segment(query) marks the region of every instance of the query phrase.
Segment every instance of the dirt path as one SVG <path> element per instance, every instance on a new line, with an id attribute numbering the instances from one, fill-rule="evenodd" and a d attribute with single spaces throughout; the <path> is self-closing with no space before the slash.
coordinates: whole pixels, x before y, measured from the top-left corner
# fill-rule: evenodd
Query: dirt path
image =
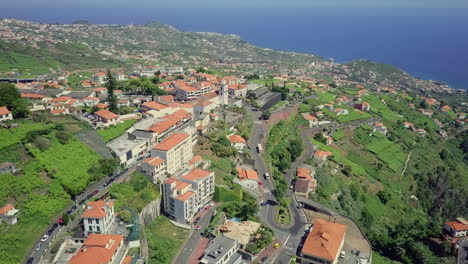
<path id="1" fill-rule="evenodd" d="M 408 163 L 412 154 L 412 151 L 411 151 L 408 156 L 405 162 L 404 170 L 402 172 L 400 176 L 400 181 L 402 178 L 402 177 L 404 174 L 407 168 Z M 417 143 L 415 141 L 412 146 L 413 146 Z"/>

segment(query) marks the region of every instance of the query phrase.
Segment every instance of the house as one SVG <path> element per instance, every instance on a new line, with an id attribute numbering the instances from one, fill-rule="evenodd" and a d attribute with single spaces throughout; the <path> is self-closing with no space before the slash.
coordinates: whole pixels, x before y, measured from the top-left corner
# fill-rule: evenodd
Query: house
<path id="1" fill-rule="evenodd" d="M 436 125 L 440 128 L 444 127 L 444 124 L 437 119 L 435 119 L 433 120 Z"/>
<path id="2" fill-rule="evenodd" d="M 152 178 L 154 183 L 156 183 L 162 179 L 166 177 L 165 176 L 167 169 L 166 161 L 162 159 L 159 157 L 150 157 L 146 159 L 145 159 L 141 165 L 141 171 L 148 176 Z"/>
<path id="3" fill-rule="evenodd" d="M 228 138 L 231 144 L 231 146 L 235 147 L 237 150 L 242 151 L 246 146 L 246 141 L 243 137 L 234 134 L 234 135 L 229 136 Z"/>
<path id="4" fill-rule="evenodd" d="M 124 252 L 126 251 L 124 243 L 124 235 L 104 234 L 91 234 L 84 242 L 81 247 L 75 251 L 71 252 L 72 253 L 67 252 L 69 255 L 74 254 L 69 261 L 68 264 L 84 264 L 82 263 L 91 264 L 120 264 L 122 260 L 125 255 Z"/>
<path id="5" fill-rule="evenodd" d="M 345 115 L 349 114 L 349 111 L 347 109 L 337 108 L 336 107 L 335 111 L 334 111 L 337 116 L 341 115 Z"/>
<path id="6" fill-rule="evenodd" d="M 433 111 L 424 109 L 419 109 L 419 110 L 422 114 L 427 116 L 430 117 L 433 115 Z"/>
<path id="7" fill-rule="evenodd" d="M 86 97 L 82 99 L 82 101 L 83 105 L 87 107 L 92 106 L 94 106 L 99 103 L 100 99 L 96 97 Z"/>
<path id="8" fill-rule="evenodd" d="M 13 205 L 9 203 L 4 206 L 0 208 L 0 223 L 3 221 L 11 225 L 13 225 L 17 223 L 17 218 L 16 214 L 20 211 L 16 209 L 15 209 Z"/>
<path id="9" fill-rule="evenodd" d="M 247 93 L 247 85 L 243 84 L 234 84 L 232 85 L 228 85 L 228 94 L 234 97 L 242 98 L 246 97 Z"/>
<path id="10" fill-rule="evenodd" d="M 319 118 L 324 116 L 323 112 L 319 111 L 314 114 Z"/>
<path id="11" fill-rule="evenodd" d="M 318 119 L 318 118 L 309 113 L 302 113 L 302 115 L 304 118 L 305 119 L 309 122 L 309 127 L 313 127 L 318 125 L 319 124 Z"/>
<path id="12" fill-rule="evenodd" d="M 456 238 L 464 237 L 468 236 L 468 221 L 463 218 L 460 217 L 455 220 L 456 221 L 446 222 L 444 228 L 445 230 L 451 237 Z"/>
<path id="13" fill-rule="evenodd" d="M 318 162 L 322 162 L 326 161 L 329 156 L 332 156 L 332 153 L 328 151 L 318 150 L 314 153 L 314 155 L 313 156 L 315 160 L 320 161 Z"/>
<path id="14" fill-rule="evenodd" d="M 326 141 L 326 145 L 331 145 L 333 142 L 333 138 L 331 136 L 327 136 L 325 137 Z"/>
<path id="15" fill-rule="evenodd" d="M 118 107 L 129 107 L 130 105 L 130 104 L 129 100 L 125 99 L 121 99 L 123 100 L 118 100 L 117 105 L 118 103 Z"/>
<path id="16" fill-rule="evenodd" d="M 257 232 L 261 225 L 260 223 L 254 222 L 249 220 L 240 222 L 235 222 L 231 220 L 227 220 L 225 223 L 219 226 L 219 230 L 224 236 L 232 239 L 238 241 L 240 249 L 245 249 L 246 245 L 250 242 L 252 236 Z"/>
<path id="17" fill-rule="evenodd" d="M 416 129 L 416 131 L 420 136 L 425 137 L 427 132 L 425 131 L 427 130 L 421 129 Z"/>
<path id="18" fill-rule="evenodd" d="M 95 88 L 93 91 L 95 95 L 95 96 L 99 97 L 100 96 L 102 97 L 107 96 L 108 89 L 105 87 L 97 87 L 99 88 Z"/>
<path id="19" fill-rule="evenodd" d="M 188 162 L 193 158 L 192 145 L 192 139 L 191 135 L 183 133 L 175 133 L 170 136 L 155 146 L 151 151 L 151 156 L 157 156 L 165 160 L 167 165 L 167 173 L 172 174 L 178 170 L 184 168 Z"/>
<path id="20" fill-rule="evenodd" d="M 385 135 L 386 135 L 388 131 L 386 127 L 383 123 L 380 122 L 378 123 L 373 124 L 372 129 L 373 127 L 373 132 L 379 132 Z"/>
<path id="21" fill-rule="evenodd" d="M 306 168 L 298 168 L 296 174 L 297 178 L 298 178 L 295 184 L 294 189 L 295 194 L 300 195 L 307 197 L 310 192 L 314 193 L 316 191 L 317 183 L 314 177 L 315 175 L 315 170 Z"/>
<path id="22" fill-rule="evenodd" d="M 204 170 L 197 168 L 193 168 L 187 173 L 181 176 L 180 179 L 182 181 L 191 184 L 192 189 L 195 191 L 198 205 L 197 203 L 198 208 L 201 208 L 207 204 L 211 202 L 213 197 L 215 188 L 214 177 L 214 172 Z"/>
<path id="23" fill-rule="evenodd" d="M 200 116 L 205 113 L 210 113 L 215 108 L 215 104 L 211 102 L 208 100 L 198 100 L 198 102 L 194 104 L 193 110 L 195 115 Z"/>
<path id="24" fill-rule="evenodd" d="M 104 84 L 107 80 L 107 76 L 105 72 L 99 72 L 91 76 L 91 81 L 96 83 L 96 84 L 100 85 Z"/>
<path id="25" fill-rule="evenodd" d="M 4 121 L 13 120 L 13 117 L 12 112 L 7 109 L 7 107 L 0 107 L 0 122 Z"/>
<path id="26" fill-rule="evenodd" d="M 364 102 L 360 104 L 356 104 L 355 103 L 354 108 L 359 110 L 362 111 L 369 111 L 370 109 L 370 104 L 366 102 Z"/>
<path id="27" fill-rule="evenodd" d="M 95 111 L 95 116 L 97 116 L 99 120 L 107 125 L 115 125 L 117 122 L 119 117 L 120 116 L 110 111 L 103 109 L 100 110 L 96 112 Z"/>
<path id="28" fill-rule="evenodd" d="M 344 244 L 346 231 L 347 227 L 342 224 L 329 222 L 323 219 L 319 219 L 314 222 L 312 230 L 308 235 L 304 243 L 301 253 L 302 258 L 301 263 L 306 264 L 337 264 L 339 256 Z"/>
<path id="29" fill-rule="evenodd" d="M 358 95 L 356 96 L 361 97 L 362 97 L 362 96 L 367 94 L 369 92 L 367 90 L 363 89 L 359 90 L 358 91 Z"/>
<path id="30" fill-rule="evenodd" d="M 465 113 L 457 113 L 457 118 L 460 119 L 465 119 Z"/>
<path id="31" fill-rule="evenodd" d="M 175 221 L 181 223 L 186 224 L 191 222 L 194 216 L 198 211 L 199 207 L 198 206 L 196 191 L 192 189 L 191 184 L 181 181 L 173 177 L 165 180 L 162 186 L 162 201 L 163 205 L 162 207 L 165 213 L 172 217 Z"/>
<path id="32" fill-rule="evenodd" d="M 47 97 L 46 96 L 41 94 L 25 93 L 21 93 L 21 97 L 28 100 L 29 102 L 36 103 L 40 103 L 45 102 Z"/>
<path id="33" fill-rule="evenodd" d="M 0 174 L 9 173 L 13 174 L 14 173 L 16 172 L 16 165 L 13 163 L 9 162 L 5 162 L 0 164 Z"/>
<path id="34" fill-rule="evenodd" d="M 68 113 L 68 108 L 62 107 L 64 108 L 58 108 L 51 110 L 50 111 L 51 114 L 54 115 L 68 114 L 69 112 Z"/>
<path id="35" fill-rule="evenodd" d="M 101 234 L 99 233 L 108 234 L 111 228 L 115 221 L 114 209 L 113 202 L 108 202 L 100 200 L 93 202 L 88 202 L 86 210 L 81 217 L 83 225 L 84 236 L 87 236 L 94 233 Z"/>
<path id="36" fill-rule="evenodd" d="M 107 109 L 108 105 L 104 103 L 97 103 L 96 106 L 98 109 Z"/>
<path id="37" fill-rule="evenodd" d="M 253 170 L 247 169 L 242 169 L 241 167 L 237 167 L 237 171 L 238 179 L 235 179 L 235 182 L 239 184 L 244 188 L 245 188 L 250 191 L 255 193 L 259 193 L 259 185 L 261 182 L 260 180 L 257 172 Z"/>
<path id="38" fill-rule="evenodd" d="M 207 264 L 242 264 L 242 256 L 236 251 L 239 249 L 239 245 L 237 241 L 219 234 L 215 239 L 211 241 L 204 253 L 200 263 Z"/>
<path id="39" fill-rule="evenodd" d="M 65 104 L 72 99 L 70 96 L 62 96 L 55 98 L 50 101 L 52 103 L 60 103 Z"/>
<path id="40" fill-rule="evenodd" d="M 407 128 L 414 130 L 414 124 L 409 122 L 404 122 L 404 127 Z"/>
<path id="41" fill-rule="evenodd" d="M 446 114 L 450 112 L 451 111 L 451 107 L 447 105 L 444 105 L 441 109 L 442 113 Z"/>

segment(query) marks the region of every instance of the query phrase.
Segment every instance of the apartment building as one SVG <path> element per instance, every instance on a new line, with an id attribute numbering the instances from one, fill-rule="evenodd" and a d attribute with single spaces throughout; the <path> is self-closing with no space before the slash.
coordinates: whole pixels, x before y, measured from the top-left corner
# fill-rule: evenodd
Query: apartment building
<path id="1" fill-rule="evenodd" d="M 202 82 L 195 84 L 190 84 L 184 81 L 174 81 L 173 83 L 175 90 L 175 99 L 185 101 L 190 100 L 194 100 L 201 96 L 205 95 L 214 91 L 214 86 L 209 82 Z"/>
<path id="2" fill-rule="evenodd" d="M 176 221 L 185 224 L 191 222 L 194 216 L 198 211 L 199 207 L 197 205 L 197 196 L 195 191 L 190 183 L 184 182 L 172 177 L 165 181 L 162 186 L 162 190 L 163 208 L 164 212 L 170 216 Z"/>
<path id="3" fill-rule="evenodd" d="M 68 263 L 71 264 L 100 264 L 104 263 L 109 264 L 118 264 L 122 263 L 125 251 L 124 239 L 124 235 L 92 234 L 84 241 L 81 247 L 71 253 L 66 251 L 68 248 L 64 247 L 59 251 L 58 258 L 54 259 L 54 263 L 65 263 L 63 262 L 59 262 L 61 256 L 72 255 Z"/>
<path id="4" fill-rule="evenodd" d="M 214 180 L 214 172 L 203 170 L 198 168 L 194 168 L 184 175 L 179 178 L 184 182 L 191 184 L 192 188 L 195 192 L 197 197 L 197 204 L 198 208 L 201 208 L 210 202 L 211 202 L 214 194 L 215 185 Z"/>
<path id="5" fill-rule="evenodd" d="M 98 85 L 102 85 L 103 84 L 107 81 L 107 77 L 105 72 L 99 72 L 97 73 L 93 75 L 92 74 L 91 81 L 97 83 Z"/>
<path id="6" fill-rule="evenodd" d="M 243 84 L 236 84 L 232 85 L 228 85 L 228 91 L 229 95 L 233 96 L 234 97 L 246 97 L 247 93 L 247 85 Z"/>
<path id="7" fill-rule="evenodd" d="M 146 159 L 142 163 L 141 167 L 141 171 L 145 174 L 153 179 L 153 182 L 157 183 L 159 181 L 165 178 L 165 177 L 167 170 L 167 166 L 166 161 L 162 159 L 159 157 L 150 157 Z"/>
<path id="8" fill-rule="evenodd" d="M 178 170 L 184 168 L 189 161 L 193 158 L 192 145 L 192 139 L 191 135 L 180 133 L 174 133 L 154 147 L 151 152 L 151 156 L 155 157 L 156 156 L 161 158 L 165 160 L 167 165 L 167 173 L 172 174 Z"/>
<path id="9" fill-rule="evenodd" d="M 83 227 L 84 235 L 87 236 L 94 233 L 99 234 L 101 233 L 108 234 L 111 228 L 115 221 L 113 202 L 108 202 L 99 200 L 101 201 L 89 202 L 87 204 L 87 210 L 82 214 Z"/>

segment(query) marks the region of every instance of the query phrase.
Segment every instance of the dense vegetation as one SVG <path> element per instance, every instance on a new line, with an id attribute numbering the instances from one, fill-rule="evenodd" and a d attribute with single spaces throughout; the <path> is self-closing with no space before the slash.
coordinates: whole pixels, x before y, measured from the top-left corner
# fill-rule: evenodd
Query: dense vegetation
<path id="1" fill-rule="evenodd" d="M 64 123 L 60 123 L 54 116 L 44 122 L 29 121 L 25 120 L 17 121 L 19 127 L 8 129 L 0 128 L 0 135 L 2 139 L 0 147 L 0 161 L 14 162 L 20 171 L 17 175 L 5 174 L 0 174 L 0 206 L 12 202 L 19 211 L 17 225 L 0 224 L 0 236 L 3 240 L 0 244 L 0 263 L 18 263 L 24 261 L 26 255 L 36 240 L 50 223 L 61 214 L 62 210 L 70 203 L 73 196 L 81 192 L 92 182 L 99 179 L 113 171 L 115 164 L 113 160 L 104 160 L 95 152 L 86 145 L 77 140 L 74 134 L 69 131 L 82 124 L 72 119 L 64 119 Z"/>

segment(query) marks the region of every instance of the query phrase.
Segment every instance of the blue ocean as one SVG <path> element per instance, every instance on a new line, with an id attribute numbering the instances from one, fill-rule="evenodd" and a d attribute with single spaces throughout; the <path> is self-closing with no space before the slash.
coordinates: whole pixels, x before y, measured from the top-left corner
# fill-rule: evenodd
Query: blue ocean
<path id="1" fill-rule="evenodd" d="M 287 8 L 259 7 L 251 8 L 226 8 L 199 6 L 188 8 L 168 5 L 160 6 L 154 4 L 119 6 L 99 4 L 92 8 L 76 3 L 66 8 L 62 6 L 44 6 L 32 4 L 27 8 L 20 10 L 8 3 L 0 11 L 0 17 L 13 17 L 49 23 L 70 23 L 78 19 L 85 19 L 93 23 L 132 24 L 143 24 L 156 21 L 171 25 L 185 31 L 208 31 L 239 35 L 245 40 L 255 45 L 267 48 L 313 54 L 343 62 L 359 59 L 367 59 L 394 65 L 420 78 L 437 80 L 445 82 L 457 89 L 468 89 L 468 9 L 411 8 L 407 9 L 371 8 Z"/>

